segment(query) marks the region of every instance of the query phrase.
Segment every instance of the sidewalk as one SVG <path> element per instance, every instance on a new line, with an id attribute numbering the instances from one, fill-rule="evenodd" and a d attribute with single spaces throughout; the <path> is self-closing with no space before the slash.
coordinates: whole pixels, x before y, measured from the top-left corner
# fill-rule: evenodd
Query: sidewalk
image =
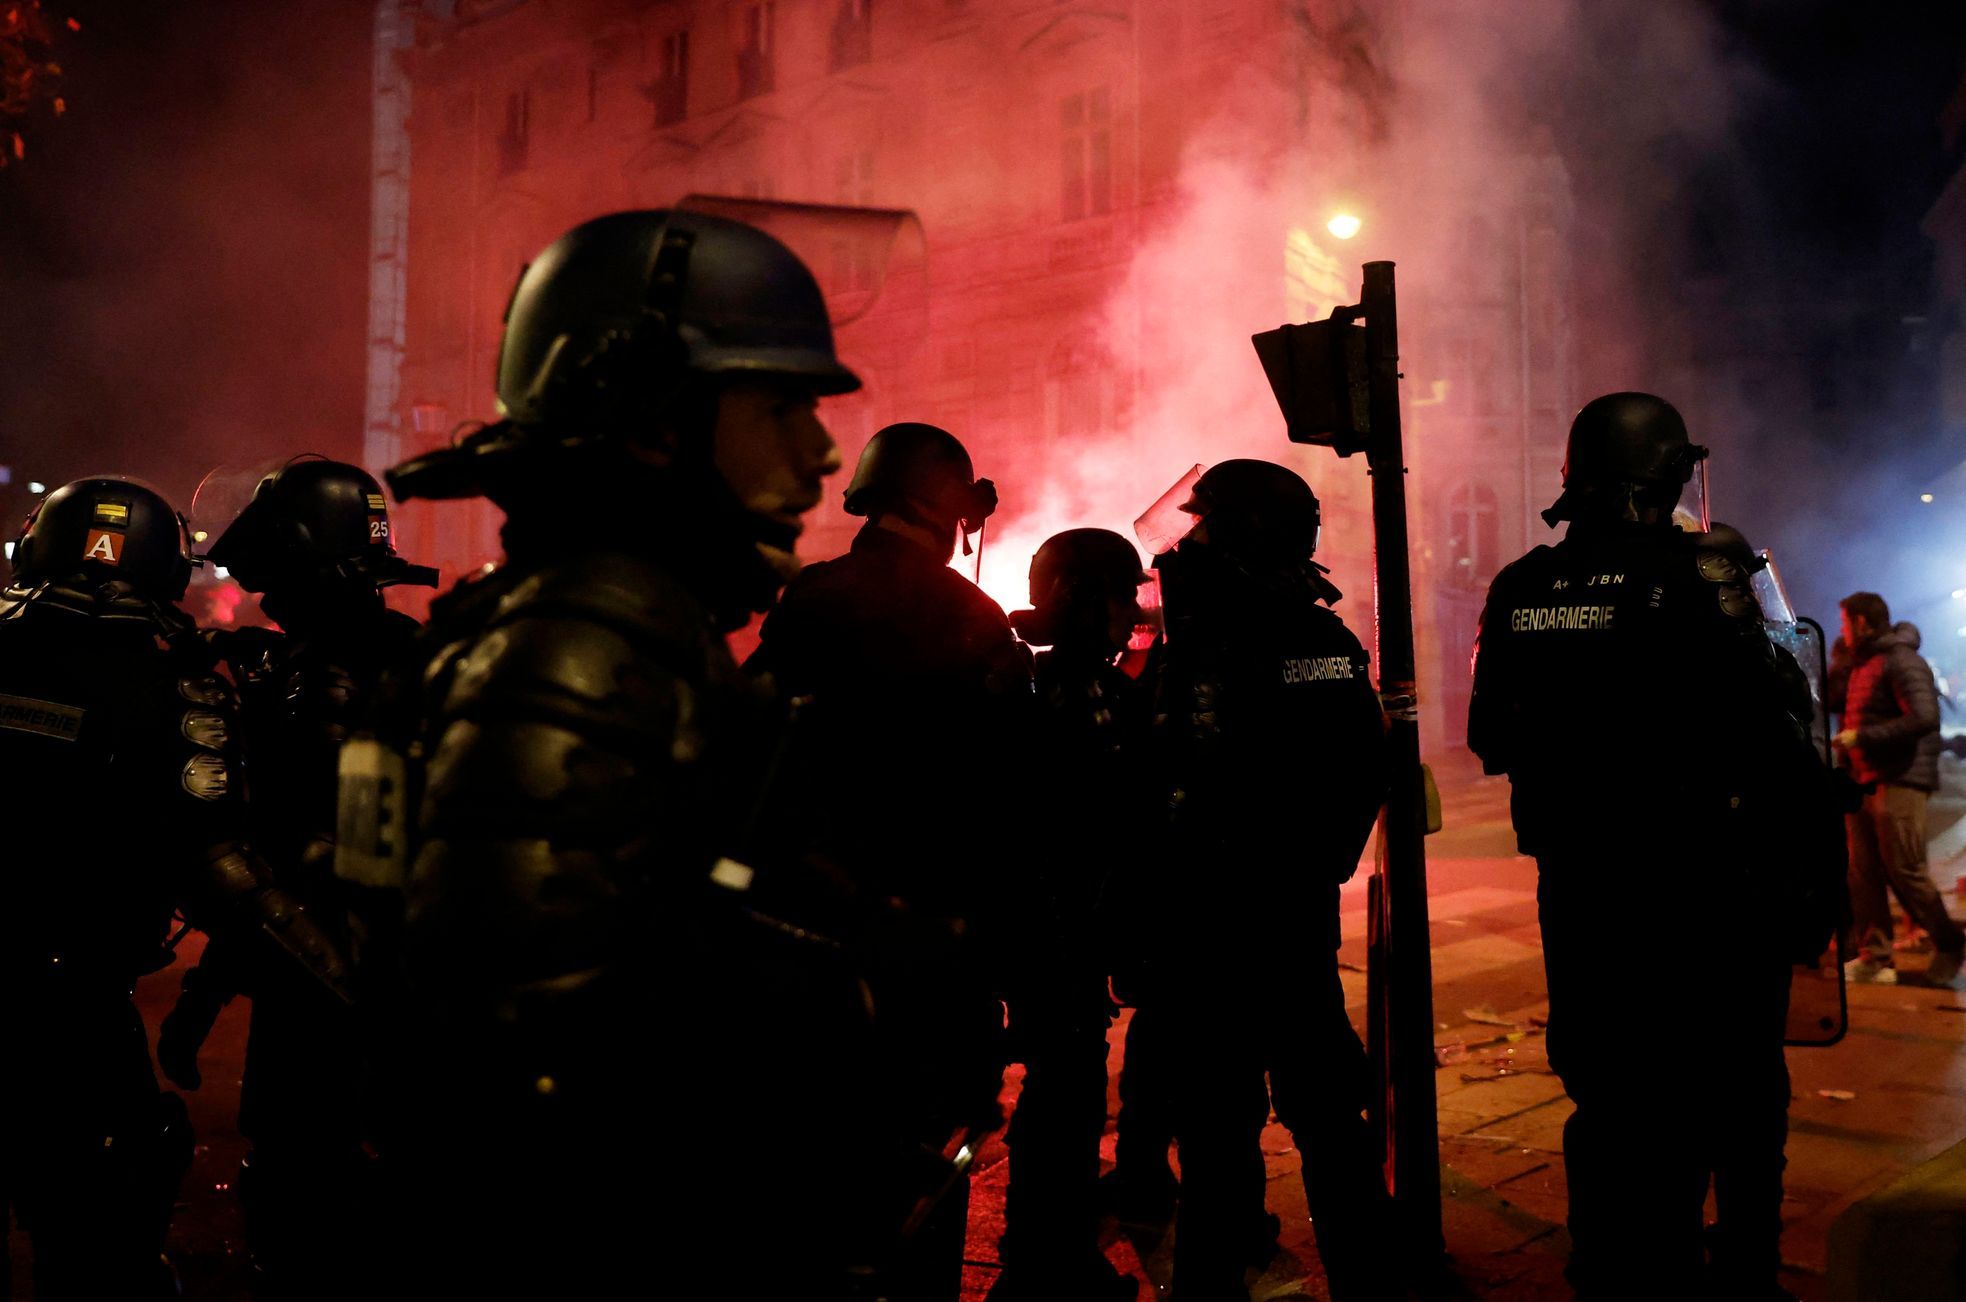
<path id="1" fill-rule="evenodd" d="M 1561 1273 L 1567 1246 L 1561 1130 L 1571 1108 L 1547 1063 L 1541 1028 L 1547 1005 L 1536 916 L 1534 864 L 1514 854 L 1505 780 L 1481 778 L 1469 764 L 1438 765 L 1448 825 L 1428 842 L 1441 1149 L 1446 1241 L 1458 1274 L 1473 1297 L 1519 1302 L 1570 1297 Z M 1823 1299 L 1829 1226 L 1846 1207 L 1966 1137 L 1966 993 L 1870 985 L 1850 990 L 1851 1031 L 1837 1047 L 1789 1051 L 1793 1087 L 1785 1203 L 1784 1284 L 1806 1302 Z M 1284 1219 L 1283 1250 L 1251 1287 L 1255 1299 L 1326 1296 L 1299 1179 L 1300 1156 L 1274 1121 L 1264 1133 L 1269 1208 Z M 995 1251 L 1007 1165 L 999 1139 L 982 1150 L 974 1187 L 964 1302 L 981 1300 L 997 1272 Z M 1655 1024 L 1630 1027 L 1631 1067 L 1670 1092 L 1696 1076 L 1701 1064 L 1676 1058 L 1672 1009 L 1661 1009 Z M 1143 1299 L 1163 1295 L 1171 1272 L 1171 1236 L 1135 1227 L 1108 1226 L 1109 1259 L 1155 1287 Z M 1934 801 L 1934 876 L 1949 890 L 1966 860 L 1938 861 L 1943 850 L 1966 851 L 1966 819 L 1946 830 L 1966 809 L 1966 777 L 1949 766 L 1948 790 Z M 1365 903 L 1363 875 L 1344 892 L 1342 974 L 1354 1022 L 1363 1025 Z M 1663 936 L 1659 953 L 1633 961 L 1682 962 Z M 1116 1046 L 1108 1059 L 1112 1081 L 1122 1063 Z M 1124 1021 L 1108 1039 L 1118 1046 Z M 1005 1096 L 1016 1094 L 1015 1068 Z"/>

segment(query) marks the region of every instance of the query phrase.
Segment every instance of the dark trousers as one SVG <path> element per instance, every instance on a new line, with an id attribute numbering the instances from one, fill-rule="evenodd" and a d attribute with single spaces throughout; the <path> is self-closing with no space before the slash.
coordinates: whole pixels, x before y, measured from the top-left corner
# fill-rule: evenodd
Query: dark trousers
<path id="1" fill-rule="evenodd" d="M 1098 1254 L 1096 1197 L 1100 1143 L 1105 1121 L 1108 1004 L 1103 976 L 1095 971 L 1053 973 L 1008 999 L 1012 1055 L 1025 1064 L 1024 1080 L 1009 1130 L 1010 1169 L 1005 1208 L 1004 1261 L 1009 1267 L 1079 1267 Z"/>
<path id="2" fill-rule="evenodd" d="M 1957 955 L 1966 947 L 1966 932 L 1949 916 L 1941 895 L 1931 877 L 1927 861 L 1927 793 L 1906 787 L 1880 784 L 1865 796 L 1859 811 L 1846 815 L 1853 933 L 1861 957 L 1886 965 L 1893 964 L 1893 919 L 1888 896 L 1895 894 L 1916 926 L 1925 929 L 1941 952 Z"/>
<path id="3" fill-rule="evenodd" d="M 173 1297 L 161 1256 L 172 1201 L 192 1148 L 188 1124 L 176 1096 L 159 1093 L 143 1024 L 125 989 L 77 989 L 50 982 L 40 989 L 0 989 L 10 1066 L 0 1077 L 0 1196 L 10 1203 L 33 1244 L 35 1296 L 49 1301 Z"/>
<path id="4" fill-rule="evenodd" d="M 925 1122 L 915 1084 L 936 1074 L 900 1058 L 914 1040 L 899 1030 L 889 1053 L 871 1046 L 858 986 L 804 947 L 718 951 L 688 973 L 649 983 L 671 997 L 567 1003 L 517 1027 L 429 1019 L 396 1034 L 388 1082 L 412 1086 L 388 1111 L 385 1156 L 395 1201 L 387 1220 L 404 1228 L 405 1297 L 740 1297 L 758 1292 L 830 1302 L 882 1295 L 896 1302 L 953 1302 L 960 1294 L 968 1183 L 950 1180 L 939 1150 L 955 1128 Z M 1001 1047 L 986 1043 L 975 1052 L 994 1064 Z"/>
<path id="5" fill-rule="evenodd" d="M 370 1220 L 375 1176 L 362 1142 L 363 1055 L 351 1014 L 309 990 L 270 986 L 254 998 L 241 1093 L 240 1130 L 253 1144 L 238 1183 L 247 1242 L 257 1264 L 287 1297 L 342 1297 L 358 1287 L 369 1271 L 365 1262 L 378 1229 Z"/>
<path id="6" fill-rule="evenodd" d="M 1116 1169 L 1124 1178 L 1150 1181 L 1172 1178 L 1167 1155 L 1175 1133 L 1172 1112 L 1173 1074 L 1165 1008 L 1152 1004 L 1134 1009 L 1126 1031 L 1118 1091 L 1120 1108 L 1116 1123 Z"/>
<path id="7" fill-rule="evenodd" d="M 1756 943 L 1766 932 L 1766 911 L 1725 884 L 1739 862 L 1688 860 L 1683 846 L 1676 858 L 1540 860 L 1539 903 L 1550 1004 L 1548 1057 L 1576 1108 L 1564 1131 L 1573 1281 L 1582 1299 L 1692 1296 L 1708 1277 L 1702 1224 L 1705 1195 L 1712 1182 L 1718 1209 L 1712 1269 L 1743 1296 L 1772 1286 L 1779 1263 L 1780 1210 L 1789 1080 L 1782 1048 L 1789 970 L 1778 949 Z M 1695 907 L 1719 932 L 1747 940 L 1717 955 L 1703 949 L 1698 966 L 1661 949 Z M 1682 1068 L 1665 1089 L 1635 1046 L 1669 1035 Z M 1697 901 L 1646 884 L 1661 862 L 1671 862 L 1704 893 Z"/>
<path id="8" fill-rule="evenodd" d="M 1182 1169 L 1182 1191 L 1176 1239 L 1175 1287 L 1186 1297 L 1238 1296 L 1247 1241 L 1252 1176 L 1261 1179 L 1260 1137 L 1272 1106 L 1301 1153 L 1304 1183 L 1322 1260 L 1336 1300 L 1397 1296 L 1387 1194 L 1364 1113 L 1370 1077 L 1363 1048 L 1346 1015 L 1334 957 L 1322 953 L 1304 972 L 1252 971 L 1231 987 L 1198 977 L 1184 984 L 1170 1007 L 1172 1043 L 1177 1060 L 1175 1118 Z"/>

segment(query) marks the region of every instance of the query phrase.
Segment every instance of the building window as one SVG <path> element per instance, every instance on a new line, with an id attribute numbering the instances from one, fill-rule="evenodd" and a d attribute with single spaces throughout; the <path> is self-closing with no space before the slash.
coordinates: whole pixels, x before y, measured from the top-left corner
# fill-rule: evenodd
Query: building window
<path id="1" fill-rule="evenodd" d="M 530 91 L 522 90 L 508 94 L 504 126 L 498 140 L 499 175 L 510 175 L 523 170 L 527 164 L 531 111 Z"/>
<path id="2" fill-rule="evenodd" d="M 830 70 L 835 72 L 870 62 L 872 55 L 871 0 L 840 0 L 831 34 Z"/>
<path id="3" fill-rule="evenodd" d="M 741 21 L 741 37 L 737 54 L 739 98 L 746 99 L 771 93 L 775 88 L 774 52 L 774 3 L 770 0 L 744 6 Z"/>
<path id="4" fill-rule="evenodd" d="M 653 102 L 656 127 L 664 127 L 684 121 L 688 115 L 689 31 L 681 28 L 663 38 L 659 51 L 660 62 L 657 78 L 646 88 Z"/>
<path id="5" fill-rule="evenodd" d="M 1109 91 L 1103 87 L 1065 97 L 1061 104 L 1061 216 L 1066 222 L 1109 212 L 1112 204 L 1112 177 Z"/>
<path id="6" fill-rule="evenodd" d="M 1467 591 L 1480 590 L 1499 568 L 1499 517 L 1495 493 L 1489 486 L 1478 484 L 1463 484 L 1450 495 L 1447 514 L 1449 585 Z"/>

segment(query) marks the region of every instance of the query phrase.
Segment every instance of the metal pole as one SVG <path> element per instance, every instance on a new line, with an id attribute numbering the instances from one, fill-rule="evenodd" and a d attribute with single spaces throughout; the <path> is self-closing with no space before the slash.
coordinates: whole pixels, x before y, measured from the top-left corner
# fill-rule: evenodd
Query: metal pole
<path id="1" fill-rule="evenodd" d="M 411 150 L 409 127 L 412 89 L 400 56 L 413 45 L 417 6 L 413 0 L 377 0 L 372 47 L 372 121 L 370 279 L 366 407 L 362 463 L 377 473 L 401 459 L 401 375 L 406 338 L 406 288 Z"/>
<path id="2" fill-rule="evenodd" d="M 1421 770 L 1411 578 L 1400 409 L 1394 263 L 1366 263 L 1360 307 L 1365 321 L 1371 432 L 1368 454 L 1374 527 L 1375 611 L 1381 689 L 1390 719 L 1391 785 L 1380 827 L 1382 854 L 1374 887 L 1376 957 L 1383 957 L 1385 976 L 1374 1004 L 1386 1069 L 1383 1127 L 1389 1149 L 1388 1172 L 1401 1229 L 1409 1250 L 1443 1254 L 1433 1035 L 1434 1027 L 1429 923 L 1425 863 L 1425 797 Z"/>

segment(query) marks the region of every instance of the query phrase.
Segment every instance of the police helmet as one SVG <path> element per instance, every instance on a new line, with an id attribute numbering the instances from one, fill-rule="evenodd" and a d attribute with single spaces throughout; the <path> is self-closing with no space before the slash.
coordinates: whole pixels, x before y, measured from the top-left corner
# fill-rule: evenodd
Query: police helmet
<path id="1" fill-rule="evenodd" d="M 1282 465 L 1255 459 L 1232 459 L 1215 464 L 1200 476 L 1182 510 L 1207 522 L 1209 541 L 1230 553 L 1255 563 L 1292 565 L 1307 561 L 1315 554 L 1321 535 L 1321 507 L 1313 490 L 1301 476 Z"/>
<path id="2" fill-rule="evenodd" d="M 1140 585 L 1152 577 L 1143 571 L 1132 543 L 1118 533 L 1098 528 L 1077 528 L 1053 535 L 1044 542 L 1033 557 L 1029 572 L 1030 609 L 1012 612 L 1009 619 L 1022 638 L 1034 645 L 1054 645 L 1070 621 L 1083 619 L 1090 626 L 1104 626 L 1110 600 L 1117 595 L 1131 599 Z"/>
<path id="3" fill-rule="evenodd" d="M 121 580 L 152 601 L 175 602 L 184 596 L 194 562 L 185 520 L 157 491 L 133 479 L 104 475 L 74 481 L 49 493 L 33 511 L 15 544 L 12 560 L 16 585 L 78 577 Z"/>
<path id="4" fill-rule="evenodd" d="M 394 549 L 390 516 L 380 484 L 357 465 L 310 456 L 295 459 L 261 480 L 251 500 L 206 553 L 206 559 L 225 568 L 247 591 L 258 592 L 335 577 L 379 588 L 399 584 L 437 585 L 436 570 L 411 564 Z"/>
<path id="5" fill-rule="evenodd" d="M 564 234 L 523 270 L 508 306 L 497 368 L 498 401 L 504 416 L 523 425 L 592 419 L 594 406 L 672 383 L 678 371 L 714 376 L 770 375 L 801 379 L 822 395 L 859 389 L 861 381 L 836 357 L 826 304 L 810 270 L 777 239 L 744 223 L 694 212 L 649 210 L 617 213 L 589 221 Z"/>
<path id="6" fill-rule="evenodd" d="M 413 458 L 384 474 L 399 499 L 474 496 L 488 490 L 487 473 L 517 453 L 579 446 L 645 426 L 675 400 L 689 378 L 781 378 L 804 384 L 820 396 L 854 391 L 862 382 L 835 354 L 826 303 L 809 269 L 777 239 L 745 223 L 689 211 L 637 210 L 597 217 L 568 231 L 523 269 L 508 304 L 496 372 L 498 404 L 503 420 L 467 435 L 458 445 Z"/>
<path id="7" fill-rule="evenodd" d="M 1062 532 L 1047 539 L 1033 557 L 1028 575 L 1031 605 L 1040 609 L 1067 601 L 1075 590 L 1096 586 L 1101 591 L 1131 591 L 1150 578 L 1142 569 L 1134 545 L 1118 533 L 1098 528 L 1079 528 Z"/>
<path id="8" fill-rule="evenodd" d="M 1569 431 L 1563 469 L 1563 494 L 1544 514 L 1547 523 L 1576 518 L 1583 499 L 1609 491 L 1648 491 L 1669 508 L 1700 462 L 1708 456 L 1708 448 L 1691 443 L 1683 417 L 1670 403 L 1650 393 L 1618 392 L 1594 398 L 1578 412 Z"/>
<path id="9" fill-rule="evenodd" d="M 997 490 L 990 479 L 974 479 L 971 457 L 961 442 L 946 430 L 924 423 L 907 422 L 888 425 L 876 433 L 863 450 L 844 496 L 844 509 L 849 515 L 864 516 L 892 513 L 929 523 L 958 522 L 966 535 L 975 532 L 998 506 Z"/>

